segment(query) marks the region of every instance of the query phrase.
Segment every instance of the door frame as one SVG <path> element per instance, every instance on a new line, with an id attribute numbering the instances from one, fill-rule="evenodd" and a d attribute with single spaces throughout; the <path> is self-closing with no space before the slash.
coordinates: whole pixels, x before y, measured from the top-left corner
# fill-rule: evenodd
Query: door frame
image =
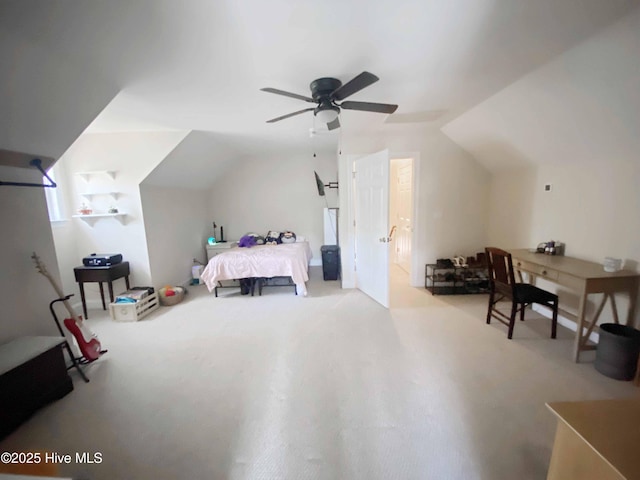
<path id="1" fill-rule="evenodd" d="M 342 273 L 342 288 L 356 288 L 355 261 L 354 262 L 355 242 L 354 213 L 354 194 L 353 173 L 355 160 L 369 154 L 339 154 L 338 158 L 339 162 L 340 204 L 341 213 L 339 221 Z M 413 157 L 412 186 L 412 211 L 414 220 L 412 236 L 410 286 L 420 287 L 424 283 L 423 272 L 419 264 L 420 260 L 418 249 L 421 224 L 419 204 L 420 166 L 420 152 L 414 151 L 405 152 L 389 150 L 389 160 Z"/>

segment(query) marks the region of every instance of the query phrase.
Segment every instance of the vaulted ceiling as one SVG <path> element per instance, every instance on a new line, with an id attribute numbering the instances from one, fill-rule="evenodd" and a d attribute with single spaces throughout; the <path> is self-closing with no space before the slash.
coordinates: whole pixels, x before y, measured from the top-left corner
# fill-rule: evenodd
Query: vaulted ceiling
<path id="1" fill-rule="evenodd" d="M 0 108 L 9 113 L 0 121 L 11 133 L 0 134 L 0 148 L 26 148 L 25 143 L 40 138 L 34 147 L 45 148 L 47 142 L 57 143 L 52 153 L 57 156 L 63 144 L 70 144 L 84 127 L 94 132 L 171 129 L 198 131 L 181 151 L 193 157 L 212 153 L 208 140 L 223 146 L 224 157 L 253 155 L 266 149 L 303 149 L 309 146 L 335 150 L 340 136 L 388 128 L 386 115 L 349 111 L 341 112 L 342 129 L 310 139 L 309 129 L 315 126 L 311 112 L 269 125 L 265 120 L 310 106 L 300 101 L 259 91 L 263 87 L 273 87 L 309 96 L 309 83 L 318 77 L 333 76 L 345 82 L 366 69 L 380 77 L 380 81 L 349 98 L 355 100 L 400 104 L 398 111 L 388 121 L 413 123 L 422 122 L 437 129 L 551 59 L 628 13 L 640 3 L 633 0 L 321 0 L 243 0 L 112 0 L 106 1 L 4 0 L 0 4 L 0 46 L 3 74 Z M 30 125 L 29 121 L 47 101 L 47 94 L 62 96 L 69 108 L 56 104 L 56 110 Z M 46 59 L 29 70 L 24 63 Z M 40 54 L 26 55 L 24 48 Z"/>

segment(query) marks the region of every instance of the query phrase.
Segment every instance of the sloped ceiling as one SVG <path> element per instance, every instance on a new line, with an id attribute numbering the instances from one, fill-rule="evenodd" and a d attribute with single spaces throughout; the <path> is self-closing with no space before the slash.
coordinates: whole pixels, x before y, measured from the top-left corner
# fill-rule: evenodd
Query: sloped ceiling
<path id="1" fill-rule="evenodd" d="M 490 170 L 546 164 L 591 163 L 626 161 L 638 162 L 640 158 L 640 34 L 640 13 L 639 9 L 520 79 L 445 126 L 442 130 Z"/>
<path id="2" fill-rule="evenodd" d="M 218 144 L 231 145 L 237 157 L 259 155 L 265 149 L 309 149 L 313 115 L 308 113 L 269 125 L 264 120 L 307 107 L 302 101 L 258 91 L 267 86 L 308 95 L 308 84 L 317 77 L 334 76 L 345 82 L 366 69 L 382 79 L 350 99 L 399 104 L 398 114 L 409 122 L 425 117 L 437 129 L 488 97 L 628 13 L 640 1 L 628 0 L 436 0 L 420 2 L 405 0 L 345 1 L 275 0 L 270 2 L 219 0 L 112 0 L 106 2 L 31 0 L 4 0 L 0 5 L 0 35 L 11 41 L 1 47 L 2 65 L 11 73 L 2 79 L 1 102 L 17 121 L 8 134 L 0 137 L 0 147 L 17 144 L 18 129 L 40 139 L 43 150 L 51 143 L 54 151 L 89 124 L 87 112 L 95 112 L 89 131 L 170 129 L 202 131 L 186 138 L 187 145 L 171 154 L 168 162 L 194 162 L 189 175 L 179 181 L 194 183 L 213 171 L 205 160 Z M 318 141 L 315 147 L 335 150 L 341 137 L 386 129 L 385 115 L 349 111 L 341 114 L 342 129 Z M 33 96 L 43 103 L 48 99 L 57 120 L 30 125 L 27 118 L 34 110 Z M 36 63 L 43 56 L 22 58 L 20 50 L 25 43 L 46 54 L 47 62 Z M 99 85 L 117 85 L 119 93 L 98 116 L 93 105 L 107 102 L 116 94 Z M 154 181 L 163 181 L 159 170 Z M 438 110 L 438 115 L 421 114 Z"/>
<path id="3" fill-rule="evenodd" d="M 109 103 L 118 92 L 120 88 L 113 79 L 99 74 L 91 65 L 83 65 L 64 55 L 54 56 L 49 49 L 34 37 L 8 28 L 6 24 L 9 19 L 4 10 L 5 4 L 0 2 L 0 62 L 2 73 L 0 80 L 0 148 L 51 157 L 57 160 L 82 132 L 86 127 Z"/>
<path id="4" fill-rule="evenodd" d="M 176 187 L 201 189 L 209 186 L 212 178 L 216 178 L 228 168 L 231 162 L 238 157 L 238 150 L 235 145 L 229 142 L 225 136 L 210 132 L 196 131 L 191 131 L 183 141 L 144 179 L 143 184 L 160 186 L 169 185 Z M 206 175 L 195 176 L 193 172 L 206 172 Z"/>

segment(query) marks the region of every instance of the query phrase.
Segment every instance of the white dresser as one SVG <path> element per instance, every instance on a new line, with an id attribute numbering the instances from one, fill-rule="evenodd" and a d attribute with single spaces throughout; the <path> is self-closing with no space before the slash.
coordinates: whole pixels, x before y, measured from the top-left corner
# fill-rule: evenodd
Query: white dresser
<path id="1" fill-rule="evenodd" d="M 219 254 L 229 250 L 229 249 L 237 246 L 238 241 L 229 241 L 222 243 L 216 243 L 212 245 L 207 243 L 206 246 L 207 257 L 207 261 L 208 261 L 215 256 Z"/>

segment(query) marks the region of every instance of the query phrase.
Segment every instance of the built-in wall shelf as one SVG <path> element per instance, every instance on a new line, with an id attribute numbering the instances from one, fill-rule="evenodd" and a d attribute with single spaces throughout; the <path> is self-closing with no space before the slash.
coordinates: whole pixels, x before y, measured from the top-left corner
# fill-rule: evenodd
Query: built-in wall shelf
<path id="1" fill-rule="evenodd" d="M 116 219 L 120 221 L 124 226 L 125 222 L 125 218 L 127 214 L 123 213 L 94 213 L 92 214 L 83 214 L 73 215 L 73 218 L 77 218 L 81 219 L 87 223 L 92 226 L 95 221 L 102 218 L 107 218 L 111 217 Z"/>
<path id="2" fill-rule="evenodd" d="M 112 177 L 110 178 L 115 179 L 116 175 L 116 171 L 104 170 L 100 171 L 94 171 L 76 172 L 75 174 L 79 176 L 88 183 L 90 181 L 92 176 L 106 175 L 107 176 Z"/>
<path id="3" fill-rule="evenodd" d="M 82 192 L 84 193 L 80 193 L 80 195 L 90 200 L 95 196 L 109 196 L 115 201 L 117 201 L 118 197 L 121 193 L 119 192 L 98 192 L 94 193 L 90 192 Z"/>

